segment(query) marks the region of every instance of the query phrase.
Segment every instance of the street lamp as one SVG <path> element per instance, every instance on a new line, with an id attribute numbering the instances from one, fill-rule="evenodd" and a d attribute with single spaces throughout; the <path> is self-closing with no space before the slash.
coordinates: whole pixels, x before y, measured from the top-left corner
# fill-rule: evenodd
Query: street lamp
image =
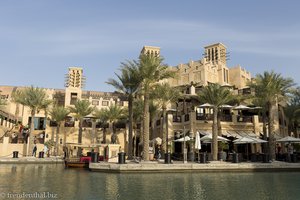
<path id="1" fill-rule="evenodd" d="M 185 127 L 184 125 L 183 130 L 184 142 L 184 146 L 183 159 L 183 163 L 187 163 L 187 153 L 186 142 L 185 138 L 186 134 L 185 131 Z"/>
<path id="2" fill-rule="evenodd" d="M 165 164 L 170 164 L 171 162 L 171 155 L 169 151 L 169 142 L 168 138 L 169 140 L 168 136 L 169 138 L 168 133 L 168 113 L 175 112 L 177 111 L 174 109 L 168 109 L 167 112 L 167 116 L 165 120 L 167 121 L 165 121 L 166 127 L 166 145 L 165 160 Z"/>

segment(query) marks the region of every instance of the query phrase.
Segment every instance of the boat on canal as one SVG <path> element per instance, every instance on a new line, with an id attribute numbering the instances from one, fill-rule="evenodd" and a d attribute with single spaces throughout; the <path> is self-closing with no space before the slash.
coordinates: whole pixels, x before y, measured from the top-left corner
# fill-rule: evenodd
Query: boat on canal
<path id="1" fill-rule="evenodd" d="M 65 155 L 64 164 L 65 162 L 65 168 L 81 168 L 88 169 L 89 167 L 89 163 L 93 161 L 98 162 L 102 158 L 104 157 L 99 157 L 99 150 L 103 145 L 100 144 L 86 145 L 75 143 L 68 143 L 64 149 Z M 82 155 L 78 157 L 77 153 L 79 148 L 83 149 L 82 150 Z"/>

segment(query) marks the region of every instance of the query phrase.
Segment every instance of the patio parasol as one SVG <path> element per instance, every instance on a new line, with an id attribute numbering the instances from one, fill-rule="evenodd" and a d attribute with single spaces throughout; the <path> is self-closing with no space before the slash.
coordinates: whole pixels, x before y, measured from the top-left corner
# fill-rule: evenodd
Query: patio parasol
<path id="1" fill-rule="evenodd" d="M 252 109 L 250 107 L 243 105 L 238 105 L 240 106 L 236 106 L 232 109 L 241 110 L 247 110 Z"/>
<path id="2" fill-rule="evenodd" d="M 208 103 L 204 103 L 206 104 L 203 104 L 197 107 L 204 108 L 208 108 L 213 107 L 213 105 Z"/>
<path id="3" fill-rule="evenodd" d="M 209 143 L 212 142 L 212 134 L 208 134 L 204 136 L 200 139 L 205 143 Z M 230 141 L 229 140 L 221 136 L 218 136 L 218 139 L 216 140 L 224 142 Z"/>
<path id="4" fill-rule="evenodd" d="M 189 136 L 185 136 L 185 137 L 177 139 L 178 140 L 174 140 L 174 142 L 179 142 L 190 141 L 191 139 Z"/>
<path id="5" fill-rule="evenodd" d="M 266 143 L 267 141 L 257 138 L 244 137 L 240 137 L 242 138 L 239 138 L 233 141 L 234 144 L 250 144 L 262 143 Z M 248 145 L 246 147 L 247 155 L 247 159 L 249 158 L 248 147 Z"/>
<path id="6" fill-rule="evenodd" d="M 296 138 L 291 136 L 289 136 L 276 140 L 278 142 L 283 142 L 296 143 L 300 142 L 300 138 Z"/>
<path id="7" fill-rule="evenodd" d="M 198 163 L 200 161 L 199 158 L 199 150 L 201 149 L 201 145 L 200 134 L 197 130 L 195 140 L 195 149 L 198 150 Z"/>

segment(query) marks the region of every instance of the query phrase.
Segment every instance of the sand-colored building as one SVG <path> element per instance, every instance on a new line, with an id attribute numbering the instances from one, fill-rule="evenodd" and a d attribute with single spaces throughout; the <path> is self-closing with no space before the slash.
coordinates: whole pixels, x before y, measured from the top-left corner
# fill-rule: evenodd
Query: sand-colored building
<path id="1" fill-rule="evenodd" d="M 169 145 L 172 152 L 182 152 L 182 143 L 172 142 L 182 137 L 184 129 L 192 138 L 198 130 L 203 135 L 210 133 L 212 128 L 212 109 L 205 107 L 201 107 L 198 101 L 194 97 L 201 87 L 205 86 L 211 83 L 218 83 L 225 87 L 229 87 L 235 94 L 248 94 L 252 91 L 247 87 L 247 83 L 252 80 L 251 74 L 239 65 L 231 67 L 227 66 L 227 47 L 221 43 L 217 43 L 204 47 L 204 51 L 199 60 L 193 61 L 191 60 L 186 63 L 175 66 L 171 66 L 168 68 L 176 73 L 176 77 L 164 81 L 170 83 L 171 86 L 180 88 L 185 97 L 174 104 L 169 104 L 168 121 Z M 70 67 L 66 76 L 65 89 L 53 89 L 45 88 L 48 98 L 54 100 L 65 107 L 72 106 L 77 99 L 86 99 L 95 107 L 99 109 L 104 108 L 116 104 L 123 107 L 127 107 L 127 101 L 122 94 L 114 92 L 107 92 L 87 91 L 83 89 L 85 79 L 82 67 Z M 244 136 L 259 137 L 262 133 L 262 124 L 261 117 L 258 110 L 253 109 L 245 110 L 237 110 L 228 107 L 223 109 L 223 114 L 221 122 L 221 135 L 228 137 L 237 137 Z M 17 104 L 11 101 L 11 95 L 13 91 L 25 89 L 24 87 L 4 86 L 0 86 L 1 98 L 7 100 L 8 104 L 0 108 L 0 137 L 3 136 L 4 132 L 12 128 L 9 142 L 22 142 L 22 135 L 18 133 L 19 129 L 13 129 L 14 125 L 19 121 L 24 125 L 29 124 L 30 118 L 30 110 L 26 107 Z M 42 109 L 36 116 L 34 120 L 35 129 L 34 133 L 36 137 L 41 143 L 50 139 L 54 139 L 56 126 L 45 113 Z M 70 115 L 61 129 L 59 137 L 59 144 L 63 144 L 63 134 L 66 134 L 66 143 L 76 143 L 78 136 L 78 122 Z M 95 133 L 92 133 L 92 118 L 87 117 L 84 124 L 83 139 L 83 143 L 102 143 L 104 128 L 97 124 Z M 275 132 L 279 135 L 287 135 L 286 121 L 282 111 L 282 107 L 278 105 L 275 117 Z M 126 124 L 119 124 L 118 131 L 118 142 L 125 151 L 128 140 Z M 162 118 L 158 115 L 153 123 L 154 125 L 154 131 L 150 134 L 150 139 L 154 139 L 157 137 L 162 137 Z M 141 51 L 142 54 L 151 54 L 157 56 L 161 56 L 160 47 L 144 46 Z M 110 128 L 106 127 L 107 134 L 106 143 L 110 144 Z M 138 150 L 139 137 L 138 132 L 133 136 Z M 252 145 L 251 152 L 261 151 L 260 147 Z M 95 134 L 95 138 L 91 136 Z"/>

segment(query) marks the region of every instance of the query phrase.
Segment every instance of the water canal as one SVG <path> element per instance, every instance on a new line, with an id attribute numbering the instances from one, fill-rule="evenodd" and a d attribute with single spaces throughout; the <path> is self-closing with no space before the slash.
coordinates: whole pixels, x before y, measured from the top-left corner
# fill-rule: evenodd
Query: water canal
<path id="1" fill-rule="evenodd" d="M 0 199 L 27 199 L 46 196 L 50 199 L 81 199 L 94 199 L 113 200 L 117 199 L 128 200 L 172 200 L 176 199 L 185 200 L 198 199 L 207 200 L 252 199 L 279 200 L 283 199 L 288 200 L 300 199 L 300 172 L 258 172 L 252 173 L 248 172 L 240 173 L 187 173 L 123 174 L 110 174 L 71 169 L 64 169 L 63 165 L 59 164 L 17 164 L 0 164 Z"/>

